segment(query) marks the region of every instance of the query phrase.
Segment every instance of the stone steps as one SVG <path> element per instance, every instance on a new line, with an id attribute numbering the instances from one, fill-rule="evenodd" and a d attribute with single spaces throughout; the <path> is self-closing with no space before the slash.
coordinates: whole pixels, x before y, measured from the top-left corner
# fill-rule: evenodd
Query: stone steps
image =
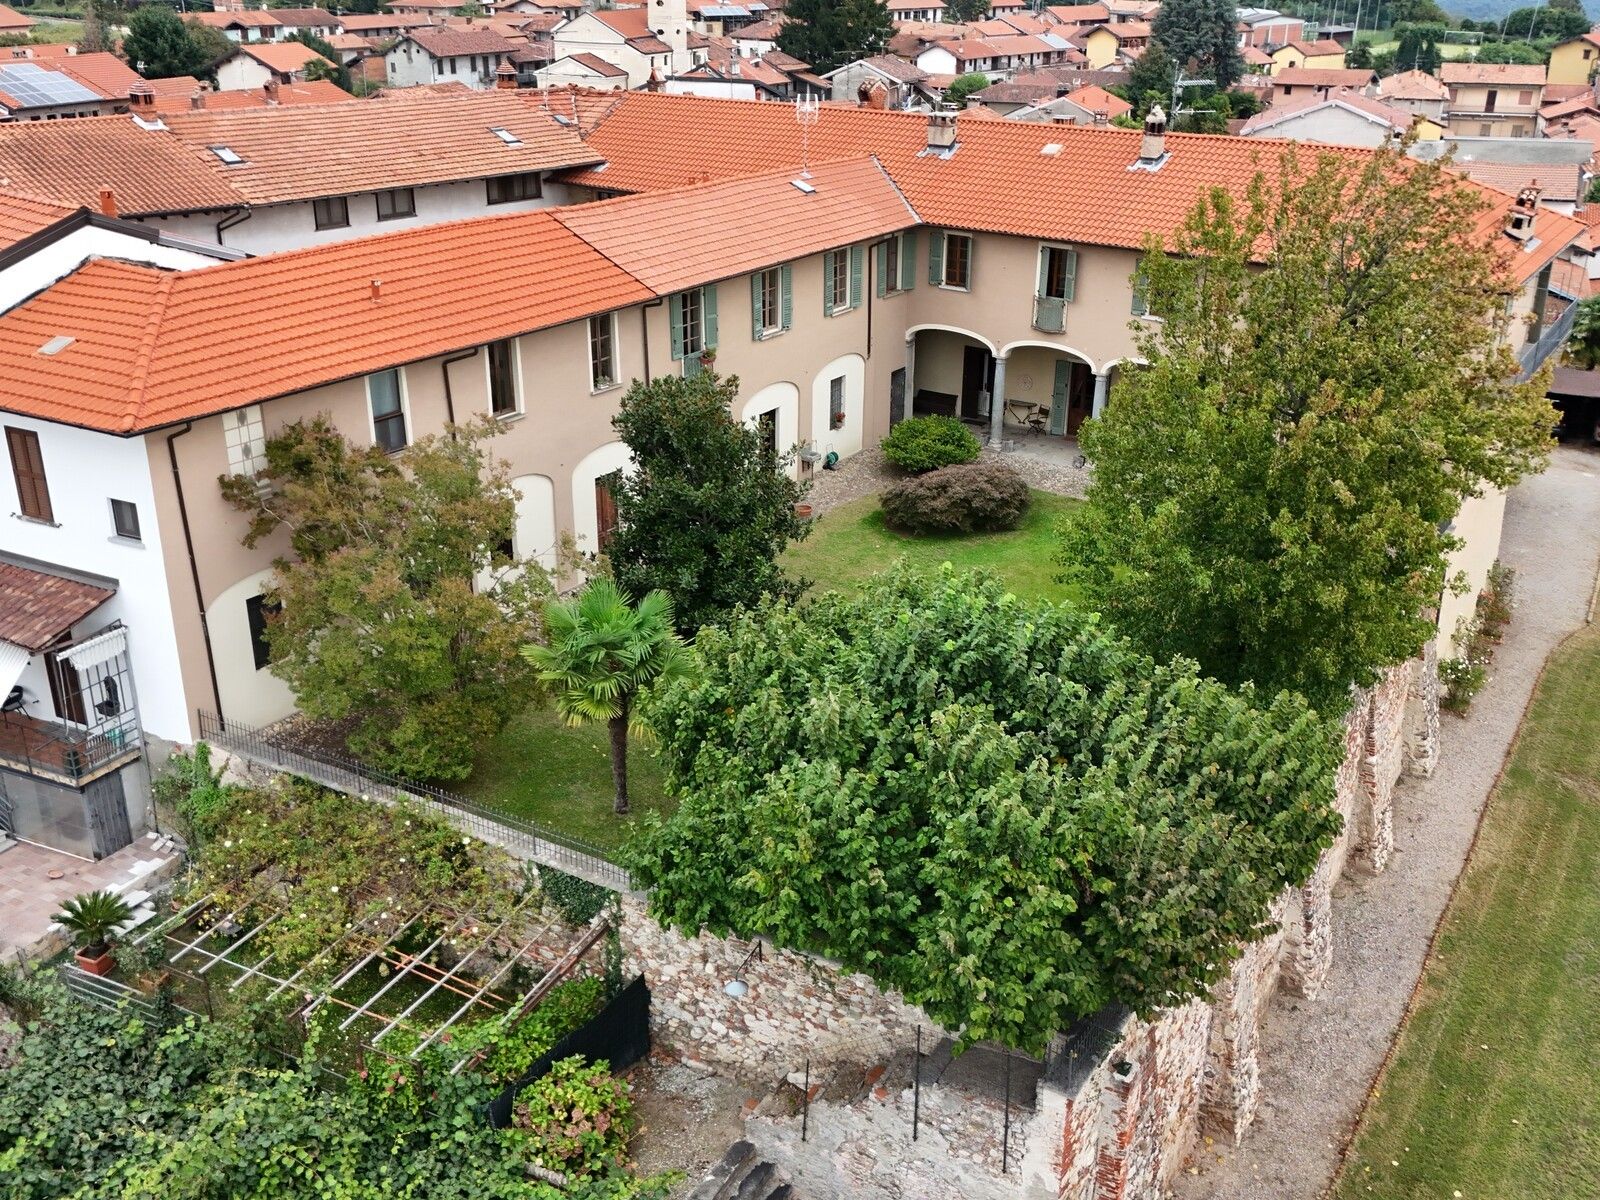
<path id="1" fill-rule="evenodd" d="M 706 1175 L 685 1200 L 800 1200 L 799 1196 L 788 1183 L 783 1180 L 776 1166 L 770 1162 L 758 1161 L 753 1143 L 742 1140 L 730 1147 L 726 1154 Z"/>

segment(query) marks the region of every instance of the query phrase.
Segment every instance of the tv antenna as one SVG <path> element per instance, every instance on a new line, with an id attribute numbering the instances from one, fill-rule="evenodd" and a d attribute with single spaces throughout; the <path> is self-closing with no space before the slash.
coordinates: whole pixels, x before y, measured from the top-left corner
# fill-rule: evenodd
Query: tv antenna
<path id="1" fill-rule="evenodd" d="M 1206 78 L 1184 78 L 1180 73 L 1175 79 L 1172 93 L 1171 120 L 1175 123 L 1177 116 L 1201 113 L 1212 113 L 1216 111 L 1211 109 L 1197 109 L 1193 107 L 1183 107 L 1181 101 L 1183 90 L 1189 87 L 1208 85 L 1214 85 L 1215 80 Z"/>
<path id="2" fill-rule="evenodd" d="M 820 120 L 820 100 L 813 96 L 796 99 L 796 118 L 801 130 L 802 150 L 802 167 L 801 178 L 808 179 L 812 176 L 809 171 L 809 131 Z"/>

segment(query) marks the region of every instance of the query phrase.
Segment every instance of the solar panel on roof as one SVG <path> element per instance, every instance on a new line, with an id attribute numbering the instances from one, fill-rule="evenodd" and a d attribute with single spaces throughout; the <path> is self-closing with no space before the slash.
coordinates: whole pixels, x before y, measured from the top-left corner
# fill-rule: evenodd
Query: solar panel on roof
<path id="1" fill-rule="evenodd" d="M 45 69 L 33 63 L 0 64 L 0 91 L 4 91 L 26 107 L 40 107 L 99 102 L 104 98 L 63 73 Z"/>

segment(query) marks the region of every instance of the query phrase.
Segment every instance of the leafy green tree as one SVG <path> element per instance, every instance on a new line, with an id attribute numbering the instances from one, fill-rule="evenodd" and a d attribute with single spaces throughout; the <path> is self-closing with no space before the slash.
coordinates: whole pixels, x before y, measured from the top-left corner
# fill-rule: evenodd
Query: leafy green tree
<path id="1" fill-rule="evenodd" d="M 1034 1053 L 1075 1019 L 1118 1000 L 1146 1013 L 1204 993 L 1263 924 L 1282 887 L 1305 879 L 1340 825 L 1330 800 L 1341 740 L 1299 697 L 1233 691 L 1197 676 L 1193 663 L 1160 664 L 1134 651 L 1086 611 L 1017 598 L 992 577 L 943 570 L 932 576 L 900 570 L 875 578 L 857 598 L 828 593 L 804 607 L 772 600 L 701 632 L 693 650 L 700 670 L 653 693 L 650 709 L 679 809 L 635 841 L 631 864 L 659 920 L 690 932 L 706 927 L 829 956 L 901 993 L 969 1043 L 989 1038 Z"/>
<path id="2" fill-rule="evenodd" d="M 1562 41 L 1580 36 L 1589 31 L 1591 21 L 1582 10 L 1564 9 L 1549 5 L 1515 9 L 1505 19 L 1504 30 L 1507 37 L 1526 38 L 1551 38 Z"/>
<path id="3" fill-rule="evenodd" d="M 77 45 L 78 50 L 83 53 L 106 52 L 114 49 L 115 42 L 107 30 L 107 0 L 92 0 L 84 9 L 81 35 Z M 120 23 L 120 16 L 112 11 L 110 24 Z"/>
<path id="4" fill-rule="evenodd" d="M 964 108 L 969 96 L 988 87 L 990 83 L 988 76 L 980 72 L 972 72 L 957 76 L 946 90 L 944 98 L 946 103 L 956 108 Z"/>
<path id="5" fill-rule="evenodd" d="M 687 669 L 684 648 L 673 629 L 672 601 L 665 591 L 652 590 L 635 603 L 608 578 L 598 577 L 590 581 L 576 599 L 548 604 L 543 618 L 548 643 L 525 645 L 521 652 L 553 694 L 558 713 L 572 726 L 601 720 L 607 722 L 615 793 L 614 808 L 618 814 L 628 813 L 627 740 L 630 726 L 641 728 L 634 705 L 641 692 L 653 685 L 670 681 Z"/>
<path id="6" fill-rule="evenodd" d="M 1600 296 L 1592 296 L 1579 302 L 1566 351 L 1571 360 L 1577 365 L 1591 370 L 1600 365 Z"/>
<path id="7" fill-rule="evenodd" d="M 988 0 L 948 0 L 944 7 L 942 19 L 949 23 L 965 24 L 981 21 L 987 17 L 989 9 Z"/>
<path id="8" fill-rule="evenodd" d="M 1129 73 L 1125 98 L 1135 107 L 1137 117 L 1142 120 L 1153 105 L 1160 104 L 1164 109 L 1170 107 L 1177 70 L 1165 47 L 1159 39 L 1153 37 Z"/>
<path id="9" fill-rule="evenodd" d="M 218 62 L 231 53 L 237 47 L 221 31 L 206 25 L 191 17 L 185 21 L 185 27 L 191 40 L 203 56 L 207 66 L 203 74 L 209 74 Z"/>
<path id="10" fill-rule="evenodd" d="M 203 74 L 211 64 L 205 49 L 195 41 L 186 25 L 173 9 L 147 3 L 134 11 L 127 19 L 127 32 L 122 45 L 122 54 L 140 75 L 148 78 Z"/>
<path id="11" fill-rule="evenodd" d="M 810 63 L 818 73 L 827 72 L 854 60 L 882 54 L 894 32 L 893 21 L 883 0 L 794 0 L 783 10 L 786 20 L 777 38 L 780 51 Z"/>
<path id="12" fill-rule="evenodd" d="M 637 469 L 614 488 L 619 524 L 607 551 L 620 587 L 637 597 L 659 588 L 671 596 L 679 630 L 689 634 L 741 604 L 752 604 L 766 593 L 795 596 L 804 584 L 786 577 L 777 560 L 789 542 L 804 539 L 811 527 L 794 513 L 807 488 L 786 474 L 794 452 L 784 447 L 771 454 L 758 432 L 731 417 L 731 406 L 739 396 L 738 378 L 721 378 L 708 371 L 688 380 L 670 376 L 631 385 L 612 425 L 633 453 Z"/>
<path id="13" fill-rule="evenodd" d="M 1373 69 L 1373 55 L 1370 42 L 1361 42 L 1354 45 L 1346 54 L 1346 66 L 1353 69 Z"/>
<path id="14" fill-rule="evenodd" d="M 1505 342 L 1504 300 L 1515 288 L 1497 240 L 1464 238 L 1485 202 L 1437 164 L 1414 164 L 1390 149 L 1358 161 L 1318 153 L 1309 164 L 1292 150 L 1240 200 L 1217 190 L 1198 204 L 1165 249 L 1150 242 L 1141 266 L 1150 311 L 1162 316 L 1139 337 L 1143 365 L 1124 368 L 1104 418 L 1084 426 L 1079 438 L 1095 468 L 1086 503 L 1066 529 L 1061 561 L 1093 606 L 1158 659 L 1184 654 L 1223 682 L 1298 691 L 1332 712 L 1345 708 L 1348 690 L 1418 652 L 1434 631 L 1428 612 L 1446 585 L 1446 554 L 1457 543 L 1447 529 L 1463 501 L 1486 487 L 1506 487 L 1542 465 L 1552 422 L 1542 379 L 1516 385 L 1517 361 Z"/>
<path id="15" fill-rule="evenodd" d="M 341 55 L 325 40 L 309 30 L 300 30 L 290 39 L 298 41 L 326 59 L 327 63 L 309 62 L 306 68 L 306 78 L 310 80 L 323 79 L 330 80 L 347 92 L 351 90 L 352 80 L 348 68 L 343 65 Z"/>
<path id="16" fill-rule="evenodd" d="M 550 579 L 536 564 L 509 555 L 516 500 L 504 463 L 491 460 L 485 443 L 495 432 L 487 419 L 418 441 L 393 458 L 376 447 L 352 447 L 325 417 L 293 423 L 266 443 L 267 467 L 260 477 L 225 476 L 221 481 L 225 497 L 252 518 L 243 540 L 248 547 L 282 528 L 294 553 L 276 560 L 270 595 L 283 607 L 267 626 L 272 671 L 292 687 L 301 710 L 313 717 L 353 722 L 349 748 L 382 768 L 421 780 L 465 778 L 480 747 L 535 698 L 535 689 L 517 653 L 535 635 Z"/>
<path id="17" fill-rule="evenodd" d="M 1228 0 L 1165 0 L 1155 18 L 1152 28 L 1152 40 L 1160 42 L 1180 71 L 1192 67 L 1202 77 L 1211 79 L 1218 88 L 1229 88 L 1243 75 L 1243 62 L 1237 43 L 1235 6 Z"/>
<path id="18" fill-rule="evenodd" d="M 1540 65 L 1545 63 L 1548 57 L 1546 52 L 1525 42 L 1515 41 L 1506 41 L 1486 44 L 1478 48 L 1473 60 L 1484 63 L 1505 63 L 1527 65 Z"/>

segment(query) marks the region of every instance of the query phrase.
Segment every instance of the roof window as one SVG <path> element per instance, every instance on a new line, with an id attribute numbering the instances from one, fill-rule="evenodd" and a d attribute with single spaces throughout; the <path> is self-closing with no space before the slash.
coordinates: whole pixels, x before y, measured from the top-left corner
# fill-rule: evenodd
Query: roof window
<path id="1" fill-rule="evenodd" d="M 802 179 L 792 179 L 790 184 L 803 193 L 807 194 L 811 194 L 815 193 L 817 189 L 810 183 Z"/>
<path id="2" fill-rule="evenodd" d="M 503 127 L 490 127 L 490 131 L 496 135 L 505 145 L 512 147 L 519 147 L 523 145 L 521 139 L 515 134 Z"/>
<path id="3" fill-rule="evenodd" d="M 1042 147 L 1040 153 L 1045 156 L 1056 156 L 1060 154 L 1063 148 L 1061 143 L 1048 143 Z"/>
<path id="4" fill-rule="evenodd" d="M 225 145 L 214 145 L 210 147 L 213 154 L 223 163 L 227 165 L 241 165 L 245 160 L 229 147 Z"/>
<path id="5" fill-rule="evenodd" d="M 57 335 L 48 340 L 39 348 L 38 353 L 49 356 L 54 356 L 74 343 L 76 339 L 69 335 Z"/>

